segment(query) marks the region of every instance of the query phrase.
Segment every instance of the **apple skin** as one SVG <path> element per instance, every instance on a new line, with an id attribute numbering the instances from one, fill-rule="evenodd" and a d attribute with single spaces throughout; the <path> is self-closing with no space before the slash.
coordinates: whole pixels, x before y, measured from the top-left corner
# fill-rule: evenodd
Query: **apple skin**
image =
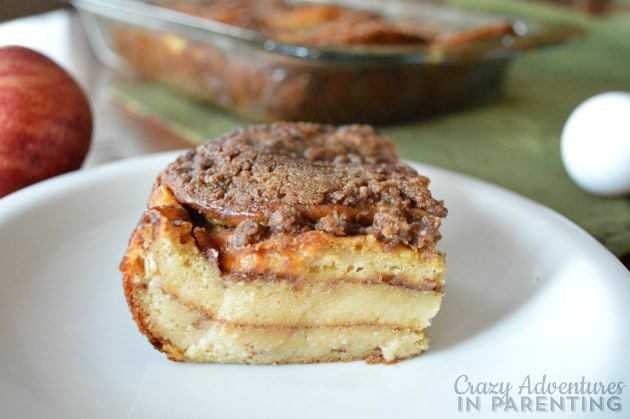
<path id="1" fill-rule="evenodd" d="M 80 168 L 84 161 L 92 141 L 93 119 L 90 104 L 85 94 L 77 82 L 58 64 L 44 55 L 31 49 L 19 46 L 0 47 L 0 198 L 19 189 L 42 180 Z"/>

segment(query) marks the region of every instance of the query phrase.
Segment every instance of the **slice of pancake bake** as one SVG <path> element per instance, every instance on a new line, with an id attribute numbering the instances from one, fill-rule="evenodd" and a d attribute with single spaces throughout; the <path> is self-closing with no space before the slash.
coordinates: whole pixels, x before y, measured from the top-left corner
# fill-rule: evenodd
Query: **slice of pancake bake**
<path id="1" fill-rule="evenodd" d="M 159 173 L 143 216 L 131 237 L 121 267 L 127 302 L 141 332 L 173 361 L 266 364 L 278 363 L 305 363 L 360 360 L 390 363 L 420 354 L 428 348 L 427 328 L 441 306 L 445 274 L 445 255 L 436 248 L 441 222 L 448 212 L 441 201 L 432 198 L 427 179 L 397 158 L 392 141 L 369 126 L 357 125 L 338 127 L 309 123 L 279 123 L 242 128 L 187 152 Z"/>

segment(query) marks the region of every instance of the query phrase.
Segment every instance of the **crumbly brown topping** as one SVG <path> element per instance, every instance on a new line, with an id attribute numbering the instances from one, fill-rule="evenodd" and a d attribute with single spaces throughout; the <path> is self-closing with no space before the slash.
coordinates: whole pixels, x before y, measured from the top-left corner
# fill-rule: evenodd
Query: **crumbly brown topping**
<path id="1" fill-rule="evenodd" d="M 409 166 L 398 160 L 392 141 L 367 125 L 352 125 L 337 128 L 329 125 L 281 122 L 269 125 L 256 125 L 235 131 L 190 151 L 168 166 L 161 174 L 161 181 L 172 190 L 178 201 L 202 214 L 210 223 L 230 226 L 243 233 L 237 240 L 241 246 L 259 240 L 265 231 L 297 233 L 314 229 L 337 235 L 372 234 L 389 243 L 421 247 L 432 244 L 439 239 L 439 225 L 448 212 L 442 202 L 433 198 L 428 188 L 429 179 L 419 175 Z"/>

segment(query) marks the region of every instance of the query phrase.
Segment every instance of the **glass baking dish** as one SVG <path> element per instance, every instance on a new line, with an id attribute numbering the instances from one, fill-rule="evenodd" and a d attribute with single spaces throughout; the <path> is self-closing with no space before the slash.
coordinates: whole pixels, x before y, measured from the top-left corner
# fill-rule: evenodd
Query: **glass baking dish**
<path id="1" fill-rule="evenodd" d="M 194 12 L 175 10 L 188 4 L 217 6 L 219 0 L 196 0 L 160 2 L 129 0 L 71 0 L 82 18 L 94 51 L 106 65 L 146 80 L 161 83 L 194 100 L 218 106 L 246 119 L 256 121 L 293 120 L 333 123 L 360 123 L 385 124 L 428 117 L 485 103 L 498 96 L 510 60 L 521 52 L 565 41 L 580 32 L 575 28 L 465 11 L 442 5 L 404 1 L 372 2 L 353 0 L 335 6 L 324 2 L 290 2 L 290 7 L 299 6 L 309 10 L 336 7 L 373 14 L 403 31 L 427 34 L 424 39 L 401 42 L 359 42 L 352 44 L 314 43 L 302 42 L 298 37 L 276 36 L 276 32 L 229 23 Z M 267 12 L 281 24 L 288 25 L 286 16 L 273 16 L 273 12 Z M 235 20 L 248 21 L 245 6 Z M 312 17 L 307 13 L 298 24 Z"/>

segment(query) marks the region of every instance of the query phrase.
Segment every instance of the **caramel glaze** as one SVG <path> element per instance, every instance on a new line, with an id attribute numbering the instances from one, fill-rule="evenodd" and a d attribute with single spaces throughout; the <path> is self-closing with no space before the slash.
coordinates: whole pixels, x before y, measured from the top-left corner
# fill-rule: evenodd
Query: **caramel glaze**
<path id="1" fill-rule="evenodd" d="M 295 275 L 280 274 L 276 272 L 263 270 L 238 272 L 232 268 L 236 260 L 248 255 L 261 255 L 265 254 L 254 247 L 241 251 L 235 248 L 234 241 L 237 235 L 234 230 L 212 231 L 202 227 L 194 227 L 191 232 L 200 251 L 207 259 L 215 261 L 216 265 L 226 277 L 233 281 L 241 281 L 246 282 L 262 279 L 266 281 L 290 281 L 295 289 L 300 289 L 304 284 L 303 278 L 299 274 L 297 267 L 293 270 Z M 373 278 L 365 279 L 356 279 L 349 275 L 343 277 L 343 281 L 367 286 L 372 285 L 386 285 L 406 288 L 418 291 L 426 291 L 443 292 L 444 285 L 442 281 L 431 278 L 426 278 L 421 282 L 413 282 L 402 276 L 390 274 L 376 273 Z M 300 245 L 300 241 L 288 245 L 287 253 L 295 252 Z M 331 286 L 337 284 L 341 279 L 337 278 L 329 281 Z M 287 238 L 287 242 L 291 242 L 291 238 Z M 306 240 L 313 240 L 312 237 Z"/>
<path id="2" fill-rule="evenodd" d="M 448 214 L 443 202 L 434 199 L 428 188 L 429 180 L 398 159 L 391 139 L 377 133 L 372 127 L 364 125 L 334 126 L 310 123 L 279 122 L 271 125 L 256 125 L 240 129 L 194 149 L 181 156 L 161 173 L 159 181 L 170 189 L 178 202 L 200 215 L 209 223 L 235 229 L 236 241 L 244 245 L 260 240 L 270 233 L 299 233 L 311 230 L 318 230 L 340 236 L 359 234 L 372 234 L 386 243 L 431 248 L 440 238 L 441 219 Z"/>

